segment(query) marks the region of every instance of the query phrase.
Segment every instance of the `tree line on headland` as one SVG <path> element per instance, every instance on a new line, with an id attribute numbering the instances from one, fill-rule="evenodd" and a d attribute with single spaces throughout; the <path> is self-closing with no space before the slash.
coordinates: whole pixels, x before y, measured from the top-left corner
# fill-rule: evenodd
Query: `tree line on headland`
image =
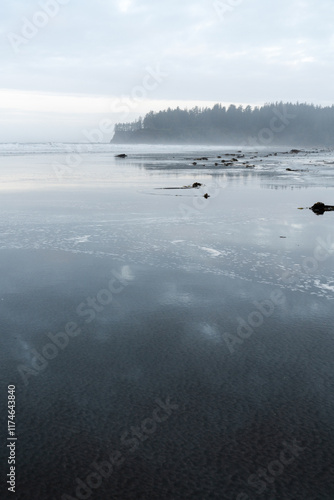
<path id="1" fill-rule="evenodd" d="M 322 146 L 329 147 L 334 145 L 334 105 L 326 107 L 304 103 L 289 103 L 278 102 L 258 107 L 229 105 L 228 109 L 220 104 L 216 104 L 211 108 L 206 108 L 195 107 L 189 110 L 177 108 L 156 112 L 151 111 L 144 117 L 130 123 L 116 123 L 112 143 L 121 144 L 204 144 L 258 146 L 277 145 Z"/>

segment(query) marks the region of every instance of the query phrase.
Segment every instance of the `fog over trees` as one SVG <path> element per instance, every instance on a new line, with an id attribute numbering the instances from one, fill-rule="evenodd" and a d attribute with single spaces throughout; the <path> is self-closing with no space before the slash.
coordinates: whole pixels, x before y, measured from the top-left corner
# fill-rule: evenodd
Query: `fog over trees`
<path id="1" fill-rule="evenodd" d="M 312 146 L 334 146 L 334 106 L 324 107 L 303 103 L 289 103 L 278 102 L 258 107 L 229 105 L 228 109 L 220 104 L 216 104 L 211 108 L 205 108 L 195 107 L 189 110 L 179 108 L 147 113 L 145 117 L 130 123 L 118 123 L 115 127 L 115 133 L 111 143 L 152 143 L 187 144 L 223 144 L 264 145 L 287 145 Z"/>

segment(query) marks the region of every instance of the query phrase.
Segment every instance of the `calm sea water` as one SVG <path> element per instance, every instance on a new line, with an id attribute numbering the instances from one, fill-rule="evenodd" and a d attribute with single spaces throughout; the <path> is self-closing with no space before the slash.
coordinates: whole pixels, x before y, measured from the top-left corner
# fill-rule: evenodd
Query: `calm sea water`
<path id="1" fill-rule="evenodd" d="M 54 144 L 1 144 L 0 149 L 0 273 L 2 416 L 3 443 L 7 438 L 6 397 L 8 384 L 16 385 L 16 498 L 21 499 L 198 499 L 334 500 L 333 474 L 334 402 L 333 392 L 334 212 L 318 216 L 307 208 L 319 201 L 334 205 L 334 152 L 313 150 L 293 155 L 282 149 L 238 152 L 238 148 L 213 148 Z M 1 446 L 2 462 L 8 474 L 6 445 Z M 221 163 L 233 157 L 239 159 L 231 167 Z M 3 479 L 3 498 L 12 498 Z M 128 153 L 127 159 L 114 158 L 118 153 Z M 179 190 L 196 182 L 203 186 Z"/>

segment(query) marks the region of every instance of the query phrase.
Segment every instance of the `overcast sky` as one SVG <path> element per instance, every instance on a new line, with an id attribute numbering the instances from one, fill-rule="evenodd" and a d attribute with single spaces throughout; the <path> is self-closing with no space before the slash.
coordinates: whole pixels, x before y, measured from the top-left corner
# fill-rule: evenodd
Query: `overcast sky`
<path id="1" fill-rule="evenodd" d="M 334 1 L 328 0 L 155 0 L 1 0 L 0 141 L 85 141 L 94 139 L 94 129 L 102 129 L 100 140 L 109 141 L 112 135 L 112 124 L 118 121 L 129 121 L 151 110 L 163 109 L 169 106 L 192 107 L 197 104 L 211 106 L 215 102 L 258 105 L 279 100 L 310 102 L 326 105 L 334 103 L 333 92 L 334 70 Z"/>

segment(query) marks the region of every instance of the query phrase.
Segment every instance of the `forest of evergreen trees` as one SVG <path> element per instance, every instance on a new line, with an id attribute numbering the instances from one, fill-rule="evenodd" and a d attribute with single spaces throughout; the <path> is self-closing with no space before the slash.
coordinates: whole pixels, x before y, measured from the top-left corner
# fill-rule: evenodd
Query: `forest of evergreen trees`
<path id="1" fill-rule="evenodd" d="M 149 143 L 188 144 L 255 145 L 264 145 L 329 146 L 334 146 L 334 105 L 327 107 L 316 106 L 312 104 L 300 103 L 295 104 L 279 102 L 258 107 L 246 107 L 231 105 L 227 108 L 217 103 L 211 108 L 202 108 L 196 107 L 190 110 L 177 108 L 156 112 L 151 111 L 143 118 L 131 123 L 118 123 L 115 127 L 115 133 L 111 143 Z"/>

